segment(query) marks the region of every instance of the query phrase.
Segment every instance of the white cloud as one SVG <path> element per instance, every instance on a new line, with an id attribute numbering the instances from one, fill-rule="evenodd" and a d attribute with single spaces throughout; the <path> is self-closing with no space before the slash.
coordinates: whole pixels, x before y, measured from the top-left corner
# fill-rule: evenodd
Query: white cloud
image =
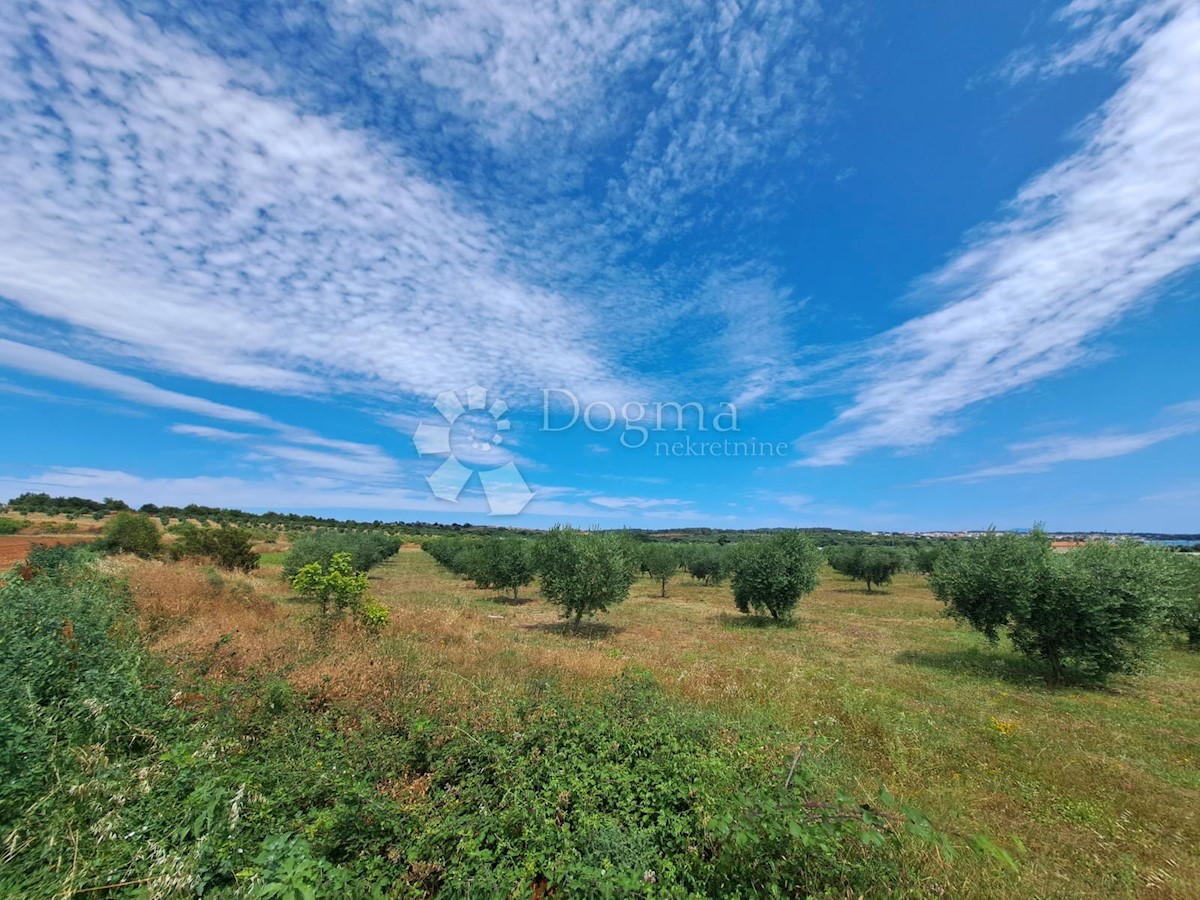
<path id="1" fill-rule="evenodd" d="M 270 426 L 274 424 L 270 418 L 259 413 L 213 402 L 205 399 L 160 388 L 145 381 L 71 358 L 65 355 L 0 338 L 0 366 L 18 370 L 41 377 L 70 383 L 107 392 L 137 404 L 160 408 L 173 409 L 218 419 L 252 425 Z"/>
<path id="2" fill-rule="evenodd" d="M 691 506 L 691 501 L 670 498 L 592 496 L 588 502 L 606 509 L 650 511 L 660 513 L 666 510 L 683 508 Z"/>
<path id="3" fill-rule="evenodd" d="M 378 0 L 341 0 L 330 20 L 343 32 L 380 41 L 390 54 L 386 86 L 408 85 L 414 71 L 420 85 L 435 89 L 437 110 L 467 124 L 503 160 L 518 159 L 528 181 L 531 160 L 539 192 L 568 194 L 575 211 L 554 210 L 578 221 L 578 207 L 594 199 L 589 182 L 600 179 L 605 186 L 603 221 L 588 220 L 587 234 L 634 232 L 641 243 L 667 237 L 714 212 L 702 199 L 750 172 L 775 185 L 780 165 L 800 158 L 831 103 L 831 84 L 848 63 L 835 40 L 817 41 L 817 32 L 840 37 L 844 24 L 837 13 L 826 13 L 815 0 L 708 4 L 678 0 L 649 5 L 628 0 L 499 0 L 483 3 L 455 0 L 415 5 Z"/>
<path id="4" fill-rule="evenodd" d="M 251 435 L 208 426 L 185 424 L 173 424 L 170 429 L 172 433 L 181 435 L 197 437 L 218 442 L 234 442 L 249 439 Z"/>
<path id="5" fill-rule="evenodd" d="M 1090 123 L 1084 147 L 1023 187 L 1006 218 L 978 232 L 944 268 L 927 278 L 921 288 L 951 298 L 940 310 L 909 321 L 878 338 L 856 361 L 861 382 L 851 405 L 826 429 L 809 437 L 814 449 L 802 465 L 836 465 L 879 447 L 912 451 L 957 430 L 954 415 L 969 406 L 1024 387 L 1094 358 L 1092 340 L 1138 309 L 1146 308 L 1159 290 L 1200 262 L 1200 8 L 1193 3 L 1181 6 L 1165 25 L 1138 35 L 1139 46 L 1124 65 L 1124 84 Z"/>
<path id="6" fill-rule="evenodd" d="M 314 392 L 338 385 L 430 396 L 444 388 L 482 382 L 502 390 L 532 390 L 546 382 L 608 387 L 620 381 L 588 337 L 598 333 L 587 311 L 567 298 L 511 275 L 502 234 L 394 151 L 364 134 L 276 98 L 264 75 L 208 55 L 188 40 L 159 30 L 148 17 L 129 18 L 113 4 L 25 4 L 0 20 L 0 97 L 6 125 L 0 139 L 0 294 L 29 312 L 72 325 L 91 348 L 142 359 L 168 371 L 263 389 Z"/>
<path id="7" fill-rule="evenodd" d="M 1188 403 L 1169 408 L 1163 414 L 1167 424 L 1140 432 L 1110 432 L 1091 435 L 1062 435 L 1013 444 L 1007 448 L 1016 459 L 1003 464 L 982 467 L 962 474 L 929 480 L 925 484 L 949 482 L 972 482 L 998 477 L 1044 472 L 1062 463 L 1111 459 L 1131 454 L 1169 440 L 1200 432 L 1200 403 Z"/>

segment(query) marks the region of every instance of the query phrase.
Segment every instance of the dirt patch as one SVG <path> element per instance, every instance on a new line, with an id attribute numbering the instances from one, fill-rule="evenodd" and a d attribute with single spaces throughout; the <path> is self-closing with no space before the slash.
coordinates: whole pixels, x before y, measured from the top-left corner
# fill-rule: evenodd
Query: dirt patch
<path id="1" fill-rule="evenodd" d="M 31 546 L 35 544 L 40 544 L 48 546 L 69 545 L 94 541 L 96 536 L 16 535 L 10 536 L 0 536 L 0 570 L 25 559 Z"/>

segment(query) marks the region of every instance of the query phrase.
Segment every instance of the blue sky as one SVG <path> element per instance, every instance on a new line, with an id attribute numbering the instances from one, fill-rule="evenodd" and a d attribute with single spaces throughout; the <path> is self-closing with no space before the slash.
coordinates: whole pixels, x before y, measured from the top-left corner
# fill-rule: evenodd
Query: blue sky
<path id="1" fill-rule="evenodd" d="M 1192 0 L 981 4 L 593 2 L 523 0 L 406 4 L 375 0 L 251 4 L 58 0 L 12 3 L 0 27 L 0 496 L 29 490 L 162 503 L 321 511 L 385 519 L 617 526 L 823 525 L 888 530 L 1000 527 L 1200 531 L 1200 273 L 1200 4 Z M 487 405 L 448 422 L 433 404 L 480 385 Z M 413 442 L 421 424 L 449 429 L 447 447 Z M 449 480 L 454 501 L 434 496 L 428 478 Z M 624 427 L 644 407 L 647 442 Z M 725 440 L 772 453 L 731 455 Z"/>

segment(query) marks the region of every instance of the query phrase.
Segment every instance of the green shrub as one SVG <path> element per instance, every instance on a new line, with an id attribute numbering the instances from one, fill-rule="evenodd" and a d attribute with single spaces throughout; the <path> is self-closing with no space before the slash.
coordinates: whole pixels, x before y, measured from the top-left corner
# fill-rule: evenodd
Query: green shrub
<path id="1" fill-rule="evenodd" d="M 1044 533 L 1036 530 L 1028 535 L 992 533 L 962 545 L 940 557 L 930 582 L 936 596 L 947 604 L 950 614 L 970 624 L 994 643 L 1004 629 L 1019 652 L 1046 664 L 1050 680 L 1060 681 L 1069 674 L 1086 681 L 1103 682 L 1112 674 L 1138 672 L 1151 657 L 1168 608 L 1169 586 L 1168 559 L 1166 553 L 1137 542 L 1093 543 L 1065 554 L 1054 554 Z"/>
<path id="2" fill-rule="evenodd" d="M 220 567 L 229 571 L 251 572 L 260 565 L 260 555 L 253 550 L 254 537 L 250 531 L 234 527 L 225 527 L 214 529 L 200 528 L 189 523 L 173 529 L 178 539 L 167 548 L 171 556 L 176 559 L 191 557 L 208 559 Z"/>
<path id="3" fill-rule="evenodd" d="M 0 517 L 0 536 L 12 535 L 19 533 L 25 527 L 25 523 L 15 519 Z"/>
<path id="4" fill-rule="evenodd" d="M 546 600 L 559 607 L 561 617 L 573 620 L 577 627 L 582 618 L 593 616 L 626 599 L 636 576 L 638 561 L 635 545 L 624 535 L 610 532 L 581 532 L 566 526 L 556 525 L 538 543 L 535 550 L 535 564 L 540 578 L 542 593 Z"/>
<path id="5" fill-rule="evenodd" d="M 366 598 L 358 610 L 359 619 L 367 628 L 373 631 L 381 630 L 390 624 L 391 619 L 388 607 L 370 598 Z"/>
<path id="6" fill-rule="evenodd" d="M 819 583 L 819 570 L 823 561 L 820 552 L 808 538 L 796 531 L 783 531 L 766 538 L 746 542 L 737 546 L 732 559 L 732 583 L 735 605 L 741 613 L 769 614 L 774 620 L 790 619 L 801 597 L 813 591 Z"/>
<path id="7" fill-rule="evenodd" d="M 52 575 L 65 568 L 82 562 L 87 559 L 90 554 L 90 547 L 81 544 L 67 545 L 63 544 L 49 545 L 34 542 L 28 551 L 26 561 L 28 565 L 38 572 Z"/>
<path id="8" fill-rule="evenodd" d="M 102 538 L 97 542 L 97 548 L 107 552 L 118 553 L 132 553 L 145 558 L 155 557 L 161 549 L 161 535 L 154 521 L 147 516 L 131 512 L 120 512 L 105 527 Z"/>
<path id="9" fill-rule="evenodd" d="M 1172 559 L 1173 569 L 1172 595 L 1167 612 L 1167 625 L 1172 630 L 1182 632 L 1187 636 L 1190 647 L 1194 650 L 1200 650 L 1200 559 L 1175 554 Z"/>
<path id="10" fill-rule="evenodd" d="M 291 549 L 284 560 L 283 575 L 290 580 L 305 566 L 315 562 L 327 567 L 335 554 L 343 553 L 350 555 L 352 567 L 357 571 L 365 572 L 396 554 L 400 547 L 400 541 L 395 537 L 376 531 L 358 533 L 325 530 L 298 535 L 292 542 Z"/>
<path id="11" fill-rule="evenodd" d="M 335 553 L 329 564 L 311 563 L 303 567 L 292 579 L 292 588 L 304 599 L 317 604 L 323 617 L 359 606 L 369 587 L 369 582 L 366 574 L 354 570 L 350 554 L 344 553 Z"/>
<path id="12" fill-rule="evenodd" d="M 147 745 L 136 724 L 149 716 L 150 701 L 142 685 L 143 658 L 140 650 L 112 638 L 117 631 L 135 635 L 126 595 L 110 580 L 90 573 L 69 556 L 55 554 L 54 564 L 44 555 L 38 561 L 43 573 L 28 582 L 16 579 L 0 586 L 0 765 L 0 822 L 6 834 L 25 815 L 26 804 L 51 788 L 61 769 L 74 772 L 73 748 L 99 743 L 111 744 L 113 757 L 144 751 Z"/>

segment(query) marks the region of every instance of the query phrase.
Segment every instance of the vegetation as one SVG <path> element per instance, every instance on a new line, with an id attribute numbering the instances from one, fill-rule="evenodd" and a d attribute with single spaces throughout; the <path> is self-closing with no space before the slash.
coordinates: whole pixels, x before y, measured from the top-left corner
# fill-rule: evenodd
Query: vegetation
<path id="1" fill-rule="evenodd" d="M 535 575 L 532 546 L 527 539 L 491 537 L 482 539 L 464 561 L 466 568 L 465 572 L 479 587 L 511 591 L 514 600 L 519 599 L 519 590 L 533 582 Z"/>
<path id="2" fill-rule="evenodd" d="M 779 532 L 770 537 L 740 545 L 734 553 L 732 564 L 732 586 L 735 605 L 741 613 L 769 614 L 774 620 L 790 619 L 802 596 L 813 591 L 819 583 L 819 571 L 823 561 L 820 552 L 810 540 L 799 532 Z"/>
<path id="3" fill-rule="evenodd" d="M 322 617 L 340 613 L 348 609 L 355 610 L 360 607 L 369 588 L 369 582 L 366 574 L 355 570 L 349 553 L 334 553 L 328 564 L 313 562 L 302 567 L 292 579 L 293 590 L 304 599 L 318 605 Z"/>
<path id="4" fill-rule="evenodd" d="M 1200 558 L 1177 556 L 1172 557 L 1172 595 L 1167 611 L 1167 628 L 1186 634 L 1191 649 L 1200 650 Z"/>
<path id="5" fill-rule="evenodd" d="M 728 552 L 720 545 L 699 545 L 699 547 L 689 554 L 686 561 L 686 567 L 690 575 L 695 579 L 702 580 L 705 585 L 709 586 L 721 584 L 728 574 Z"/>
<path id="6" fill-rule="evenodd" d="M 1017 650 L 1046 664 L 1050 680 L 1061 681 L 1069 674 L 1084 680 L 1103 682 L 1112 674 L 1141 671 L 1152 655 L 1167 611 L 1169 558 L 1163 552 L 1136 542 L 1092 543 L 1065 554 L 1054 554 L 1045 535 L 1037 530 L 1026 536 L 993 533 L 963 545 L 940 559 L 930 582 L 936 596 L 948 605 L 949 612 L 983 633 L 993 644 L 1005 629 Z"/>
<path id="7" fill-rule="evenodd" d="M 154 557 L 161 551 L 161 536 L 158 528 L 154 521 L 146 516 L 131 512 L 120 512 L 106 524 L 102 538 L 97 543 L 97 548 L 111 553 L 131 553 L 146 558 Z"/>
<path id="8" fill-rule="evenodd" d="M 634 546 L 625 535 L 609 532 L 581 532 L 566 526 L 555 526 L 536 546 L 535 563 L 540 579 L 542 593 L 546 600 L 558 607 L 563 618 L 571 619 L 577 627 L 582 618 L 593 616 L 626 599 L 635 578 L 638 564 Z"/>
<path id="9" fill-rule="evenodd" d="M 647 544 L 642 548 L 641 557 L 641 566 L 650 576 L 661 584 L 661 597 L 667 597 L 666 589 L 668 582 L 678 573 L 679 565 L 679 557 L 677 551 L 668 545 L 660 544 Z"/>
<path id="10" fill-rule="evenodd" d="M 209 559 L 216 565 L 226 570 L 248 572 L 258 568 L 261 556 L 253 550 L 254 536 L 247 530 L 234 527 L 216 528 L 202 528 L 188 524 L 176 529 L 176 541 L 169 546 L 168 551 L 172 558 L 192 557 Z"/>
<path id="11" fill-rule="evenodd" d="M 131 508 L 123 501 L 107 498 L 102 502 L 80 497 L 53 497 L 44 493 L 25 493 L 7 502 L 7 506 L 13 511 L 21 513 L 40 513 L 48 515 L 78 515 L 99 513 L 104 514 L 127 511 Z"/>
<path id="12" fill-rule="evenodd" d="M 831 548 L 827 554 L 828 562 L 834 570 L 852 579 L 864 581 L 869 594 L 872 589 L 872 585 L 883 586 L 890 583 L 896 574 L 909 567 L 909 558 L 904 552 L 896 548 L 859 545 L 844 545 Z"/>
<path id="13" fill-rule="evenodd" d="M 532 893 L 580 896 L 853 895 L 896 891 L 910 878 L 901 867 L 901 829 L 944 843 L 917 813 L 898 811 L 885 795 L 874 810 L 815 794 L 808 765 L 762 765 L 749 744 L 725 734 L 713 715 L 672 702 L 650 676 L 630 672 L 586 698 L 573 697 L 543 679 L 534 679 L 499 708 L 491 698 L 477 709 L 435 711 L 398 697 L 382 720 L 298 694 L 284 680 L 246 676 L 232 691 L 195 681 L 185 696 L 137 641 L 128 597 L 118 582 L 75 565 L 28 582 L 18 579 L 0 587 L 0 627 L 7 649 L 0 657 L 0 821 L 8 838 L 0 889 L 7 896 L 65 896 L 130 887 L 150 895 L 335 896 L 506 896 Z"/>
<path id="14" fill-rule="evenodd" d="M 356 571 L 366 572 L 397 553 L 400 547 L 399 539 L 381 532 L 341 532 L 330 529 L 297 536 L 293 541 L 290 551 L 284 560 L 283 575 L 290 580 L 304 567 L 313 563 L 328 566 L 336 554 L 345 554 L 350 557 L 352 566 Z"/>
<path id="15" fill-rule="evenodd" d="M 15 519 L 0 517 L 0 536 L 17 534 L 25 527 L 26 523 Z"/>

